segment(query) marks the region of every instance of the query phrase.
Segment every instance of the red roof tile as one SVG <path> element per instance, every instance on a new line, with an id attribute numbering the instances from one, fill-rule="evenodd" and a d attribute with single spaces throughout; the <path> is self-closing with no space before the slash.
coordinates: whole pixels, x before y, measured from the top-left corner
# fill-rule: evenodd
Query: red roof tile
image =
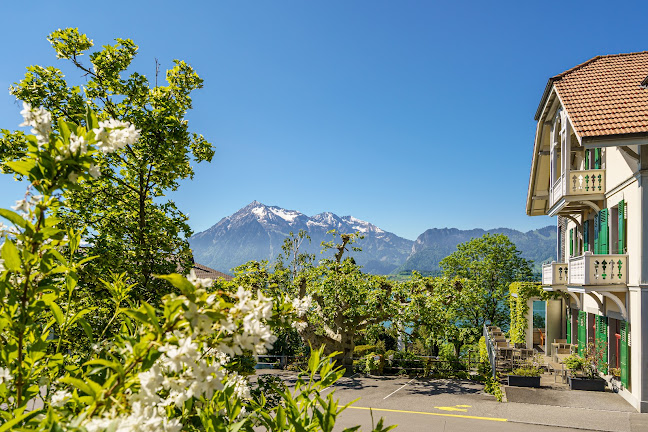
<path id="1" fill-rule="evenodd" d="M 573 127 L 580 137 L 597 137 L 609 135 L 641 133 L 648 133 L 648 89 L 641 85 L 648 82 L 648 51 L 635 53 L 599 56 L 577 66 L 550 79 L 554 86 L 571 120 Z"/>

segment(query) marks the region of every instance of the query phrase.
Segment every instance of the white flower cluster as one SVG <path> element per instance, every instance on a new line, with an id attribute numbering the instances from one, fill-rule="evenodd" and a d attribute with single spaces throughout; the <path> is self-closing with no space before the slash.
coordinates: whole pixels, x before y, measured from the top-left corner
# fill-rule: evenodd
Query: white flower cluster
<path id="1" fill-rule="evenodd" d="M 271 318 L 273 304 L 271 299 L 267 297 L 259 290 L 257 294 L 257 299 L 253 299 L 251 292 L 239 286 L 236 296 L 239 300 L 231 310 L 227 318 L 220 321 L 221 329 L 225 335 L 217 349 L 229 355 L 241 355 L 245 351 L 252 351 L 253 355 L 263 354 L 272 347 L 277 338 L 272 332 L 270 327 L 264 321 Z"/>
<path id="2" fill-rule="evenodd" d="M 243 376 L 238 375 L 238 373 L 234 372 L 228 375 L 226 383 L 226 386 L 234 388 L 234 392 L 238 398 L 243 400 L 247 400 L 251 399 L 250 388 L 249 388 L 247 379 Z"/>
<path id="3" fill-rule="evenodd" d="M 39 146 L 49 141 L 49 135 L 52 130 L 52 117 L 50 113 L 43 108 L 34 108 L 29 104 L 23 101 L 23 109 L 20 114 L 23 116 L 24 122 L 20 124 L 21 127 L 26 126 L 31 126 L 32 128 L 31 132 L 37 137 Z"/>
<path id="4" fill-rule="evenodd" d="M 102 417 L 93 417 L 82 425 L 89 432 L 102 432 L 108 430 L 116 432 L 155 432 L 159 431 L 170 432 L 180 432 L 182 429 L 182 423 L 177 419 L 168 419 L 165 414 L 163 407 L 144 407 L 139 403 L 134 403 L 132 409 L 131 415 L 116 418 L 107 415 Z"/>
<path id="5" fill-rule="evenodd" d="M 208 278 L 198 278 L 195 273 L 195 269 L 191 269 L 189 275 L 186 277 L 188 281 L 198 288 L 208 288 L 212 286 L 213 282 L 213 280 Z"/>
<path id="6" fill-rule="evenodd" d="M 213 312 L 216 296 L 212 294 L 198 304 L 187 299 L 183 302 L 186 309 L 184 316 L 189 325 L 167 335 L 167 341 L 157 350 L 162 354 L 150 369 L 138 374 L 140 389 L 129 396 L 130 408 L 129 413 L 112 412 L 86 421 L 83 425 L 89 432 L 98 432 L 110 428 L 116 431 L 134 431 L 139 432 L 168 431 L 172 432 L 181 431 L 182 425 L 178 419 L 168 419 L 168 407 L 181 407 L 188 399 L 211 399 L 215 393 L 231 386 L 239 399 L 250 399 L 250 389 L 246 378 L 224 368 L 231 355 L 237 355 L 247 351 L 257 354 L 265 353 L 276 339 L 266 322 L 272 315 L 273 302 L 259 291 L 256 300 L 249 291 L 240 287 L 235 295 L 237 301 L 227 314 L 227 318 L 215 322 L 207 312 Z M 193 271 L 188 278 L 198 289 L 211 286 L 212 280 L 197 278 Z M 220 332 L 217 342 L 217 347 L 213 348 L 203 337 Z M 66 399 L 62 396 L 56 401 Z"/>
<path id="7" fill-rule="evenodd" d="M 135 126 L 127 122 L 110 119 L 110 120 L 99 122 L 99 128 L 93 129 L 97 142 L 97 146 L 103 153 L 111 153 L 124 147 L 135 143 L 140 138 L 140 130 L 136 129 Z"/>
<path id="8" fill-rule="evenodd" d="M 0 368 L 0 383 L 8 384 L 13 380 L 13 376 L 11 374 L 9 369 L 7 368 Z"/>
<path id="9" fill-rule="evenodd" d="M 52 396 L 50 400 L 50 405 L 54 407 L 60 407 L 64 406 L 66 402 L 72 398 L 72 394 L 65 390 L 57 390 Z"/>
<path id="10" fill-rule="evenodd" d="M 311 307 L 312 303 L 312 296 L 306 295 L 301 299 L 297 297 L 292 299 L 291 303 L 296 314 L 297 318 L 303 318 Z M 307 326 L 307 321 L 302 321 L 294 320 L 291 326 L 299 331 L 303 331 Z"/>
<path id="11" fill-rule="evenodd" d="M 32 195 L 29 191 L 25 198 L 21 200 L 17 200 L 15 205 L 10 207 L 15 211 L 20 212 L 25 214 L 29 214 L 32 207 L 35 206 L 38 201 L 42 199 L 42 195 Z"/>
<path id="12" fill-rule="evenodd" d="M 292 300 L 292 305 L 295 310 L 297 317 L 303 317 L 307 313 L 310 308 L 312 304 L 312 297 L 306 294 L 302 299 L 296 298 Z"/>

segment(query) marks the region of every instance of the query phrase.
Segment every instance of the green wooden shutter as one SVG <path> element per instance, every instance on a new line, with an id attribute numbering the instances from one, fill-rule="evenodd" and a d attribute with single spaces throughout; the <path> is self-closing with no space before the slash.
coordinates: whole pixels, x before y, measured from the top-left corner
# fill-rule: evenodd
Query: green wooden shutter
<path id="1" fill-rule="evenodd" d="M 618 254 L 624 254 L 626 246 L 626 238 L 625 209 L 625 204 L 624 200 L 619 201 L 618 210 Z"/>
<path id="2" fill-rule="evenodd" d="M 603 209 L 600 211 L 599 222 L 599 254 L 609 254 L 609 228 L 608 224 L 609 214 L 608 209 Z"/>
<path id="3" fill-rule="evenodd" d="M 596 148 L 594 151 L 594 169 L 601 169 L 602 149 L 600 148 Z"/>
<path id="4" fill-rule="evenodd" d="M 572 337 L 571 336 L 571 308 L 569 307 L 567 308 L 566 317 L 566 339 L 568 344 L 571 344 Z"/>
<path id="5" fill-rule="evenodd" d="M 589 251 L 589 220 L 585 220 L 583 224 L 583 242 L 584 252 Z"/>
<path id="6" fill-rule="evenodd" d="M 585 170 L 589 170 L 590 164 L 590 154 L 591 154 L 590 150 L 585 150 Z"/>
<path id="7" fill-rule="evenodd" d="M 628 345 L 630 328 L 629 324 L 625 321 L 621 321 L 620 324 L 621 341 L 620 342 L 620 357 L 621 379 L 622 384 L 625 388 L 629 388 L 629 366 Z"/>
<path id="8" fill-rule="evenodd" d="M 574 228 L 570 229 L 569 238 L 570 236 L 569 252 L 570 256 L 573 256 L 574 254 L 573 246 L 574 244 Z"/>
<path id="9" fill-rule="evenodd" d="M 587 314 L 583 311 L 579 311 L 578 316 L 578 354 L 584 357 L 587 344 L 586 338 Z"/>
<path id="10" fill-rule="evenodd" d="M 595 345 L 597 352 L 601 352 L 601 359 L 599 360 L 598 367 L 599 371 L 607 374 L 608 350 L 608 318 L 605 316 L 596 316 L 596 320 Z"/>
<path id="11" fill-rule="evenodd" d="M 600 213 L 596 213 L 594 217 L 594 254 L 599 254 L 600 252 L 599 242 L 600 228 Z"/>

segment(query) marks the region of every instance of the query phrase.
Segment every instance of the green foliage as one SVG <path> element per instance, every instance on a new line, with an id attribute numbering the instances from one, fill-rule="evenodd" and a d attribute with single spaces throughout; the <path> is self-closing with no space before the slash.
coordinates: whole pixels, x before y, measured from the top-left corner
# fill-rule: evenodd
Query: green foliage
<path id="1" fill-rule="evenodd" d="M 375 352 L 376 350 L 376 346 L 374 345 L 359 345 L 354 347 L 354 356 L 359 357 L 363 357 L 367 354 L 371 352 Z"/>
<path id="2" fill-rule="evenodd" d="M 491 377 L 488 377 L 485 383 L 484 391 L 489 394 L 491 394 L 495 396 L 498 402 L 502 402 L 503 398 L 503 393 L 500 384 L 498 380 Z"/>
<path id="3" fill-rule="evenodd" d="M 73 133 L 80 127 L 96 129 L 99 121 L 115 119 L 129 122 L 141 131 L 140 140 L 126 146 L 126 151 L 117 153 L 98 152 L 93 156 L 102 174 L 96 178 L 90 177 L 64 190 L 66 206 L 56 210 L 65 225 L 77 231 L 86 230 L 84 255 L 98 257 L 79 271 L 80 301 L 83 306 L 95 308 L 93 324 L 112 333 L 116 328 L 106 325 L 114 311 L 103 304 L 108 298 L 101 280 L 110 280 L 110 272 L 127 275 L 131 299 L 156 304 L 169 289 L 169 284 L 152 276 L 191 267 L 191 253 L 187 240 L 191 233 L 186 217 L 172 201 L 164 201 L 163 196 L 169 191 L 176 190 L 181 181 L 193 177 L 192 162 L 210 161 L 214 153 L 212 146 L 201 136 L 190 131 L 185 116 L 192 106 L 190 93 L 202 87 L 202 80 L 187 63 L 176 60 L 166 74 L 166 82 L 156 76 L 152 85 L 143 74 L 137 72 L 127 73 L 139 49 L 130 39 L 116 39 L 116 43 L 93 49 L 94 42 L 76 28 L 56 30 L 48 38 L 58 58 L 70 65 L 76 71 L 67 77 L 57 68 L 49 66 L 29 66 L 25 78 L 11 86 L 10 91 L 17 99 L 47 110 Z M 0 146 L 2 153 L 2 170 L 25 177 L 12 163 L 24 156 L 29 147 L 23 133 L 3 131 Z M 85 114 L 89 108 L 96 115 L 94 122 Z M 83 339 L 83 333 L 77 333 L 75 340 Z M 81 60 L 83 55 L 88 55 L 86 65 Z M 80 76 L 76 83 L 69 77 Z M 66 348 L 76 349 L 73 344 Z"/>
<path id="4" fill-rule="evenodd" d="M 273 347 L 269 352 L 270 355 L 285 356 L 294 356 L 306 353 L 308 348 L 295 328 L 282 328 L 276 330 L 274 334 L 277 338 L 273 345 Z"/>
<path id="5" fill-rule="evenodd" d="M 490 360 L 488 355 L 488 351 L 486 343 L 485 337 L 482 336 L 479 340 L 479 361 L 482 363 L 490 363 Z"/>
<path id="6" fill-rule="evenodd" d="M 522 343 L 526 342 L 526 334 L 528 326 L 527 315 L 529 311 L 528 300 L 534 298 L 545 301 L 557 298 L 560 294 L 544 291 L 539 283 L 529 282 L 515 282 L 510 285 L 509 290 L 510 327 L 509 336 L 511 343 Z M 544 325 L 537 327 L 544 327 Z"/>
<path id="7" fill-rule="evenodd" d="M 444 272 L 444 276 L 450 278 L 460 277 L 466 281 L 467 310 L 464 311 L 473 328 L 481 328 L 484 323 L 506 327 L 506 322 L 508 318 L 508 308 L 506 302 L 509 286 L 512 282 L 528 280 L 532 277 L 530 262 L 521 257 L 515 245 L 503 234 L 487 234 L 482 237 L 473 239 L 457 246 L 457 251 L 440 261 L 440 265 Z"/>
<path id="8" fill-rule="evenodd" d="M 566 357 L 563 361 L 566 367 L 572 371 L 582 371 L 585 363 L 584 359 L 576 354 L 571 354 L 570 356 Z"/>
<path id="9" fill-rule="evenodd" d="M 590 379 L 594 379 L 599 378 L 599 369 L 607 369 L 607 363 L 603 361 L 605 351 L 605 347 L 596 345 L 595 343 L 588 343 L 587 346 L 584 357 L 582 357 L 577 354 L 572 354 L 562 361 L 571 372 L 572 376 L 581 376 Z"/>
<path id="10" fill-rule="evenodd" d="M 351 370 L 355 341 L 360 333 L 372 325 L 379 324 L 390 318 L 394 312 L 392 296 L 393 283 L 382 276 L 365 274 L 352 258 L 344 258 L 345 253 L 360 249 L 352 245 L 361 237 L 358 233 L 338 235 L 335 231 L 330 231 L 333 237 L 331 241 L 323 243 L 323 253 L 329 250 L 334 252 L 334 259 L 323 259 L 318 266 L 309 269 L 296 278 L 299 296 L 310 295 L 315 306 L 305 317 L 307 325 L 299 333 L 313 346 L 325 346 L 328 353 L 335 351 L 340 353 L 336 360 Z"/>
<path id="11" fill-rule="evenodd" d="M 533 377 L 540 376 L 544 371 L 542 359 L 539 355 L 535 355 L 533 358 L 525 360 L 519 367 L 513 370 L 512 373 L 514 375 Z"/>
<path id="12" fill-rule="evenodd" d="M 307 372 L 297 380 L 294 391 L 277 391 L 283 401 L 270 410 L 263 401 L 248 401 L 246 378 L 227 370 L 228 363 L 237 368 L 252 355 L 264 354 L 274 340 L 271 329 L 289 326 L 300 310 L 281 295 L 272 299 L 239 287 L 236 292 L 214 289 L 210 280 L 171 274 L 154 276 L 174 287 L 155 304 L 129 298 L 138 278 L 128 273 L 114 273 L 101 282 L 110 297 L 108 303 L 114 312 L 108 324 L 120 322 L 119 331 L 107 337 L 105 327 L 93 327 L 84 319 L 95 311 L 79 301 L 81 270 L 104 258 L 78 253 L 82 235 L 59 216 L 66 203 L 62 198 L 96 177 L 95 164 L 100 149 L 115 152 L 136 141 L 138 133 L 129 123 L 111 122 L 97 130 L 97 117 L 89 109 L 84 119 L 89 129 L 59 119 L 54 129 L 47 111 L 26 106 L 23 115 L 37 135 L 26 137 L 27 149 L 22 159 L 5 163 L 10 170 L 30 182 L 26 196 L 12 210 L 0 209 L 0 214 L 11 226 L 1 225 L 0 315 L 0 430 L 45 430 L 49 431 L 120 430 L 137 425 L 152 430 L 215 431 L 292 430 L 332 431 L 338 415 L 349 405 L 341 406 L 331 392 L 324 398 L 319 394 L 338 380 L 344 371 L 334 367 L 333 356 L 323 356 L 323 349 L 312 351 Z M 59 33 L 52 36 L 65 45 L 57 46 L 60 57 L 73 56 L 88 43 L 75 32 Z M 83 331 L 94 349 L 72 356 L 65 347 L 76 331 Z M 120 70 L 119 53 L 108 50 L 117 57 L 112 65 L 108 58 L 96 57 L 97 64 L 105 64 L 105 74 Z M 380 421 L 374 431 L 390 430 Z"/>
<path id="13" fill-rule="evenodd" d="M 381 375 L 383 374 L 383 370 L 385 363 L 384 357 L 381 355 L 371 352 L 373 353 L 366 354 L 358 364 L 356 370 L 366 374 Z"/>
<path id="14" fill-rule="evenodd" d="M 542 370 L 538 368 L 531 366 L 523 366 L 525 367 L 520 367 L 512 370 L 512 375 L 530 377 L 536 377 L 542 375 Z"/>
<path id="15" fill-rule="evenodd" d="M 251 394 L 254 401 L 261 406 L 267 409 L 275 408 L 283 404 L 282 393 L 287 393 L 287 388 L 281 377 L 274 375 L 260 375 L 257 380 L 257 385 L 255 389 L 251 390 Z"/>
<path id="16" fill-rule="evenodd" d="M 252 355 L 248 354 L 244 354 L 236 356 L 228 363 L 225 366 L 226 369 L 233 372 L 237 372 L 239 374 L 245 376 L 251 375 L 255 373 L 255 367 L 257 363 L 255 359 Z"/>
<path id="17" fill-rule="evenodd" d="M 462 346 L 476 342 L 480 329 L 474 327 L 471 318 L 473 312 L 472 307 L 468 302 L 472 301 L 472 296 L 466 288 L 468 281 L 461 279 L 436 278 L 422 277 L 419 273 L 414 273 L 411 279 L 397 287 L 396 298 L 401 304 L 400 313 L 396 319 L 408 327 L 415 329 L 411 336 L 417 336 L 423 340 L 426 348 L 431 352 L 437 351 L 445 343 L 451 343 L 456 356 L 460 354 Z M 403 331 L 402 336 L 406 336 Z"/>
<path id="18" fill-rule="evenodd" d="M 279 404 L 267 412 L 262 410 L 258 426 L 270 431 L 288 431 L 314 430 L 328 432 L 333 430 L 337 416 L 351 404 L 341 406 L 334 398 L 334 391 L 330 392 L 324 397 L 320 395 L 323 390 L 332 385 L 343 376 L 344 371 L 341 367 L 335 368 L 331 357 L 323 356 L 323 347 L 318 350 L 313 350 L 309 361 L 308 370 L 300 374 L 296 382 L 293 394 L 279 391 L 282 396 L 283 404 Z M 373 430 L 375 432 L 385 432 L 394 428 L 395 426 L 384 427 L 382 418 Z M 356 428 L 347 430 L 358 430 Z"/>

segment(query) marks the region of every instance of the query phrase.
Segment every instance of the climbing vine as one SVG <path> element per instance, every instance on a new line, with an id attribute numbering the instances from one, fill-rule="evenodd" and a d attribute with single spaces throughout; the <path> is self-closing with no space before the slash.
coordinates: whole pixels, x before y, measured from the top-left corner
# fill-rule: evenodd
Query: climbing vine
<path id="1" fill-rule="evenodd" d="M 528 324 L 527 317 L 529 309 L 528 300 L 534 297 L 544 301 L 559 298 L 560 293 L 544 291 L 539 283 L 535 282 L 514 282 L 509 287 L 510 326 L 510 331 L 509 335 L 511 343 L 524 343 L 526 340 L 526 333 Z"/>

